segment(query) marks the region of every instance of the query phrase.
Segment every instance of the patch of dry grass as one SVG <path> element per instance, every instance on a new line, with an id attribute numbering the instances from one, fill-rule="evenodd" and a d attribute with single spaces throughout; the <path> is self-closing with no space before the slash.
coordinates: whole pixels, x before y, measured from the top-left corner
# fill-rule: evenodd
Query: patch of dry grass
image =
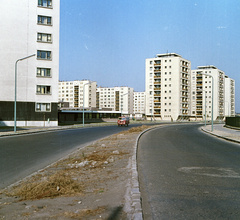
<path id="1" fill-rule="evenodd" d="M 16 196 L 21 197 L 22 200 L 31 200 L 45 198 L 50 197 L 54 197 L 64 195 L 71 195 L 79 193 L 83 192 L 82 191 L 83 186 L 82 186 L 76 181 L 72 179 L 70 175 L 69 175 L 63 170 L 61 170 L 50 176 L 45 180 L 34 182 L 28 183 L 18 186 L 11 192 L 11 196 Z"/>
<path id="2" fill-rule="evenodd" d="M 133 127 L 126 131 L 121 132 L 120 134 L 126 134 L 130 133 L 141 132 L 151 127 L 152 126 L 141 125 L 143 126 Z"/>
<path id="3" fill-rule="evenodd" d="M 117 160 L 119 160 L 125 155 L 130 153 L 130 150 L 121 148 L 130 142 L 128 138 L 131 133 L 140 132 L 151 126 L 141 126 L 137 127 L 134 127 L 128 130 L 104 139 L 93 144 L 84 149 L 77 152 L 51 166 L 48 170 L 35 174 L 31 178 L 12 188 L 12 190 L 6 193 L 11 196 L 16 196 L 21 198 L 21 200 L 33 200 L 45 198 L 51 198 L 64 195 L 69 196 L 84 193 L 85 188 L 84 186 L 86 182 L 91 182 L 92 188 L 95 182 L 107 181 L 109 174 L 105 175 L 105 169 L 99 169 L 108 166 Z M 78 166 L 78 164 L 85 161 L 89 161 L 83 166 Z M 100 175 L 103 180 L 98 179 Z M 94 170 L 90 173 L 88 171 L 90 170 Z M 122 140 L 119 142 L 119 138 Z"/>

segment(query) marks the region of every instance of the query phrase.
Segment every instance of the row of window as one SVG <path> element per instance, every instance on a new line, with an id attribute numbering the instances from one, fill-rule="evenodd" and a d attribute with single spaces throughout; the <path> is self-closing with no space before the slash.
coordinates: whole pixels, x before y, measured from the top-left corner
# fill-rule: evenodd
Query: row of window
<path id="1" fill-rule="evenodd" d="M 154 76 L 157 76 L 161 77 L 161 73 L 156 73 L 158 74 L 154 74 Z M 153 75 L 152 71 L 151 73 L 150 71 L 150 77 L 152 77 Z M 165 72 L 165 75 L 167 75 L 167 72 Z M 171 72 L 169 72 L 169 75 L 171 75 Z"/>
<path id="2" fill-rule="evenodd" d="M 52 52 L 50 51 L 46 51 L 38 50 L 37 53 L 37 57 L 38 59 L 51 60 L 52 58 Z"/>
<path id="3" fill-rule="evenodd" d="M 38 0 L 38 6 L 41 7 L 52 8 L 52 0 Z"/>
<path id="4" fill-rule="evenodd" d="M 50 112 L 51 110 L 51 103 L 36 103 L 35 107 L 35 111 L 44 112 Z M 42 94 L 47 95 L 51 94 L 51 86 L 41 85 L 37 85 L 36 90 L 36 94 Z M 52 34 L 46 33 L 38 33 L 37 36 L 37 41 L 40 42 L 46 42 L 51 43 L 52 41 Z M 51 68 L 42 68 L 38 67 L 36 75 L 39 77 L 51 77 Z M 52 55 L 51 51 L 46 51 L 38 50 L 37 53 L 37 59 L 41 59 L 50 60 L 52 59 Z M 38 24 L 48 25 L 52 25 L 52 18 L 48 16 L 46 16 L 38 15 Z M 52 8 L 52 0 L 38 0 L 38 5 L 39 7 Z"/>
<path id="5" fill-rule="evenodd" d="M 38 94 L 42 94 L 47 95 L 51 94 L 51 86 L 41 85 L 37 85 L 36 93 Z"/>
<path id="6" fill-rule="evenodd" d="M 52 41 L 52 35 L 51 34 L 43 33 L 38 33 L 37 36 L 37 41 L 40 42 L 44 42 L 51 43 Z"/>
<path id="7" fill-rule="evenodd" d="M 37 76 L 42 77 L 51 77 L 51 69 L 49 68 L 37 68 Z"/>
<path id="8" fill-rule="evenodd" d="M 157 60 L 156 59 L 155 64 L 161 64 L 161 60 Z M 150 61 L 150 65 L 154 64 L 153 63 L 153 61 Z M 171 62 L 171 59 L 168 61 Z M 167 62 L 167 60 L 164 61 Z"/>
<path id="9" fill-rule="evenodd" d="M 36 111 L 45 111 L 43 112 L 49 111 L 50 113 L 51 109 L 51 103 L 36 103 L 35 108 Z"/>
<path id="10" fill-rule="evenodd" d="M 52 25 L 52 17 L 46 16 L 38 15 L 38 24 L 47 25 Z"/>

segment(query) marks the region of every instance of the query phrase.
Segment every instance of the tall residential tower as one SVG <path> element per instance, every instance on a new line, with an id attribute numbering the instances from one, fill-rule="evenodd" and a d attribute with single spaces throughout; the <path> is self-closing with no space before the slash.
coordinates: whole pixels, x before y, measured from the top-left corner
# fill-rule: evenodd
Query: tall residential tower
<path id="1" fill-rule="evenodd" d="M 188 60 L 183 58 L 179 55 L 175 53 L 168 53 L 166 54 L 159 54 L 154 58 L 146 59 L 145 68 L 146 66 L 145 75 L 146 107 L 146 116 L 148 120 L 152 119 L 157 120 L 177 120 L 188 119 L 190 116 L 190 102 L 191 62 Z"/>
<path id="2" fill-rule="evenodd" d="M 213 111 L 213 120 L 223 120 L 225 116 L 225 85 L 224 87 L 225 81 L 225 74 L 223 71 L 212 65 L 208 66 L 198 66 L 197 70 L 192 70 L 192 91 L 191 89 L 192 97 L 192 101 L 191 106 L 192 116 L 200 119 L 205 118 L 210 119 Z M 212 99 L 213 101 L 213 110 L 212 107 Z"/>
<path id="3" fill-rule="evenodd" d="M 59 24 L 60 0 L 0 0 L 0 13 L 2 18 L 0 21 L 0 78 L 0 125 L 13 125 L 14 117 L 15 83 L 15 64 L 17 60 L 33 54 L 36 56 L 17 62 L 17 94 L 16 98 L 17 102 L 16 114 L 17 122 L 17 126 L 31 126 L 35 125 L 40 126 L 47 125 L 52 126 L 58 124 L 58 114 L 57 110 L 58 96 L 59 57 Z"/>

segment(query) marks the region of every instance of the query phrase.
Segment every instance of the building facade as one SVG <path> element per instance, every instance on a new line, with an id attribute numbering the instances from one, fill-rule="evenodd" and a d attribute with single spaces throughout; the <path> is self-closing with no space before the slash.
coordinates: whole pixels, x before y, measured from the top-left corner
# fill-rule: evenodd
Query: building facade
<path id="1" fill-rule="evenodd" d="M 16 99 L 17 102 L 16 115 L 17 126 L 43 126 L 45 125 L 54 126 L 58 124 L 58 111 L 57 113 L 58 93 L 59 61 L 59 26 L 60 0 L 24 0 L 20 1 L 14 0 L 0 0 L 0 13 L 2 18 L 0 21 L 1 32 L 0 43 L 0 74 L 1 78 L 0 83 L 0 124 L 11 126 L 14 124 L 15 77 L 15 69 L 17 74 Z M 22 60 L 18 60 L 33 54 L 36 56 Z"/>
<path id="2" fill-rule="evenodd" d="M 145 107 L 146 103 L 145 105 L 146 99 L 145 92 L 134 92 L 134 98 L 133 113 L 136 118 L 142 118 L 145 114 Z"/>
<path id="3" fill-rule="evenodd" d="M 146 105 L 145 109 L 146 113 L 146 116 L 148 120 L 152 118 L 155 120 L 179 120 L 188 119 L 190 115 L 190 99 L 191 77 L 190 79 L 191 71 L 191 62 L 188 60 L 183 58 L 179 55 L 175 53 L 169 53 L 165 54 L 159 54 L 154 58 L 150 58 L 146 59 L 145 68 L 145 77 Z"/>
<path id="4" fill-rule="evenodd" d="M 198 119 L 204 119 L 206 114 L 207 120 L 211 119 L 212 111 L 213 107 L 213 116 L 214 120 L 222 120 L 225 116 L 225 73 L 214 66 L 210 65 L 211 66 L 199 66 L 196 70 L 192 70 L 192 84 L 191 93 L 192 97 L 191 107 L 192 117 Z M 213 100 L 213 106 L 211 105 Z"/>
<path id="5" fill-rule="evenodd" d="M 87 80 L 77 80 L 73 81 L 59 81 L 58 86 L 59 95 L 58 98 L 59 102 L 65 102 L 69 103 L 69 108 L 78 108 L 83 109 L 83 98 L 84 100 L 84 107 L 87 108 L 96 108 L 96 93 L 97 83 L 93 81 Z"/>
<path id="6" fill-rule="evenodd" d="M 224 82 L 225 88 L 225 116 L 235 116 L 235 80 L 230 78 L 229 77 L 225 75 L 225 84 Z"/>
<path id="7" fill-rule="evenodd" d="M 110 87 L 112 88 L 104 87 L 101 87 L 97 88 L 97 102 L 96 100 L 97 106 L 95 106 L 99 109 L 109 108 L 113 111 L 118 111 L 123 113 L 129 115 L 133 114 L 133 88 L 127 87 Z"/>

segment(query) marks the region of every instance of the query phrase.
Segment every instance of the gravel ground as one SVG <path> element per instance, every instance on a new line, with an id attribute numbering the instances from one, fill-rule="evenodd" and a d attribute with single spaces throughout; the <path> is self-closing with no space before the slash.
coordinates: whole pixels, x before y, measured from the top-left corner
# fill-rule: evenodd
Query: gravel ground
<path id="1" fill-rule="evenodd" d="M 135 153 L 134 149 L 138 135 L 144 130 L 148 128 L 146 125 L 140 127 L 132 128 L 128 130 L 98 141 L 91 145 L 77 151 L 65 158 L 32 175 L 0 192 L 0 219 L 16 219 L 20 220 L 33 219 L 82 219 L 86 220 L 91 219 L 133 219 L 133 214 L 132 197 L 131 193 L 132 187 L 132 159 Z"/>

